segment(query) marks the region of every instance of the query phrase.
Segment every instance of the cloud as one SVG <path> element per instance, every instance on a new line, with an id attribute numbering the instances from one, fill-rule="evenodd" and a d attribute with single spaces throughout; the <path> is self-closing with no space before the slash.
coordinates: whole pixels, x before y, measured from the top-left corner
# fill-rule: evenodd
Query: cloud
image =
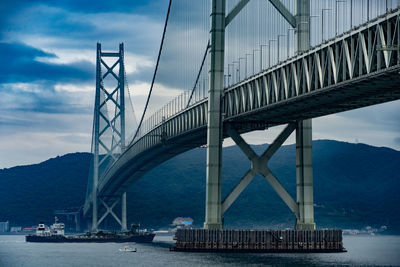
<path id="1" fill-rule="evenodd" d="M 108 13 L 116 12 L 129 13 L 146 14 L 147 16 L 158 17 L 160 10 L 166 10 L 168 4 L 168 0 L 151 1 L 145 0 L 138 0 L 132 1 L 124 0 L 106 1 L 88 0 L 83 3 L 82 1 L 60 0 L 56 1 L 50 0 L 19 0 L 7 1 L 7 0 L 0 3 L 0 29 L 3 28 L 7 29 L 9 25 L 6 24 L 10 18 L 13 18 L 23 10 L 39 6 L 56 6 L 63 10 L 85 14 Z"/>
<path id="2" fill-rule="evenodd" d="M 130 45 L 129 49 L 137 53 L 147 55 L 155 50 L 158 46 L 161 35 L 163 22 L 158 20 L 164 16 L 152 17 L 139 13 L 127 13 L 128 6 L 126 12 L 111 11 L 100 13 L 84 13 L 79 11 L 66 9 L 59 5 L 52 2 L 52 4 L 28 5 L 20 10 L 13 16 L 7 19 L 6 26 L 0 26 L 0 30 L 3 40 L 28 43 L 33 46 L 50 49 L 56 48 L 61 49 L 95 49 L 96 42 L 101 42 L 105 48 L 112 49 L 117 48 L 119 42 L 123 42 Z"/>
<path id="3" fill-rule="evenodd" d="M 42 161 L 54 156 L 79 151 L 90 151 L 92 123 L 93 115 L 90 111 L 79 113 L 46 113 L 42 112 L 18 110 L 8 111 L 1 110 L 0 115 L 0 168 L 9 167 L 17 165 L 35 163 Z"/>
<path id="4" fill-rule="evenodd" d="M 70 114 L 91 112 L 94 100 L 94 85 L 92 86 L 83 84 L 77 85 L 65 83 L 42 82 L 40 81 L 33 83 L 8 83 L 0 84 L 0 117 L 7 112 L 23 111 L 26 112 L 53 113 L 57 114 L 66 113 Z"/>
<path id="5" fill-rule="evenodd" d="M 52 59 L 57 58 L 55 54 L 45 52 L 42 50 L 20 43 L 10 43 L 0 42 L 0 83 L 21 82 L 25 82 L 42 80 L 51 81 L 70 81 L 74 80 L 81 81 L 85 81 L 94 78 L 93 66 L 90 62 L 84 61 L 76 62 L 69 64 L 57 64 L 38 61 L 37 58 L 47 58 Z"/>

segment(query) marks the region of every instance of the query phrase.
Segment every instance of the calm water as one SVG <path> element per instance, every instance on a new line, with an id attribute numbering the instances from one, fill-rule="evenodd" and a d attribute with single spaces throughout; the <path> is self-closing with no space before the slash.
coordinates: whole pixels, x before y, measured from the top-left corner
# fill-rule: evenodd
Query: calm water
<path id="1" fill-rule="evenodd" d="M 120 252 L 118 249 L 123 247 L 123 244 L 110 243 L 106 244 L 66 244 L 26 243 L 23 236 L 0 236 L 0 266 L 27 266 L 31 267 L 42 266 L 148 266 L 188 266 L 192 267 L 201 266 L 267 266 L 290 265 L 311 266 L 342 265 L 350 266 L 357 265 L 375 265 L 380 266 L 385 265 L 400 266 L 400 236 L 344 236 L 344 245 L 347 249 L 348 253 L 328 254 L 227 254 L 170 252 L 169 249 L 171 237 L 156 237 L 153 244 L 136 244 L 137 253 Z"/>

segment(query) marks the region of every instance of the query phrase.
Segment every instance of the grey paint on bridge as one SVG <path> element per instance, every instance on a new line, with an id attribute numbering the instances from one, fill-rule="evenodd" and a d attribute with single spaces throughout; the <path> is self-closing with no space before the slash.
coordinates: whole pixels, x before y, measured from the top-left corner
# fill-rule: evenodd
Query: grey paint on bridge
<path id="1" fill-rule="evenodd" d="M 399 51 L 395 49 L 399 43 L 399 10 L 372 21 L 306 52 L 260 73 L 225 90 L 224 101 L 225 112 L 223 121 L 224 125 L 231 124 L 238 132 L 243 133 L 304 119 L 317 117 L 399 99 L 400 98 Z M 118 197 L 138 179 L 150 170 L 174 156 L 206 143 L 207 98 L 194 104 L 182 112 L 177 113 L 130 145 L 99 182 L 99 195 L 105 197 Z M 167 138 L 161 138 L 165 131 Z M 227 137 L 226 130 L 223 137 Z"/>

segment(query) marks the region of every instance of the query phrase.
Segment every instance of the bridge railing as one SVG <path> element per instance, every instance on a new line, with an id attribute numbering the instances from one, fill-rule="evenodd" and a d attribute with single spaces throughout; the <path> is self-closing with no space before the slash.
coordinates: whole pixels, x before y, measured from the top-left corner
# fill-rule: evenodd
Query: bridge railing
<path id="1" fill-rule="evenodd" d="M 399 8 L 352 29 L 334 39 L 328 40 L 318 46 L 314 47 L 307 52 L 293 57 L 267 69 L 230 87 L 225 89 L 225 117 L 234 116 L 247 111 L 294 97 L 370 74 L 374 72 L 386 69 L 398 64 L 400 54 L 398 41 L 399 37 Z M 145 121 L 140 137 L 142 137 L 158 128 L 167 121 L 207 98 L 207 86 L 195 92 L 189 104 L 190 91 L 184 92 L 166 104 Z M 161 132 L 156 134 L 159 138 L 162 134 Z"/>
<path id="2" fill-rule="evenodd" d="M 144 136 L 165 122 L 165 121 L 192 106 L 208 97 L 208 85 L 203 84 L 199 84 L 198 89 L 194 90 L 193 94 L 191 99 L 190 97 L 192 93 L 191 91 L 185 91 L 167 103 L 145 120 L 140 130 L 138 135 L 138 139 Z"/>
<path id="3" fill-rule="evenodd" d="M 379 17 L 338 36 L 297 56 L 283 62 L 231 87 L 225 91 L 225 113 L 227 117 L 236 116 L 269 105 L 302 95 L 365 78 L 372 75 L 376 75 L 392 68 L 398 68 L 400 61 L 400 24 L 399 19 L 400 10 L 399 9 Z"/>
<path id="4" fill-rule="evenodd" d="M 329 4 L 328 6 L 322 5 L 323 6 L 316 5 L 312 12 L 319 15 L 312 16 L 311 27 L 315 36 L 310 38 L 315 41 L 312 44 L 312 50 L 318 49 L 322 46 L 328 43 L 335 42 L 336 38 L 342 36 L 359 28 L 381 17 L 385 16 L 385 12 L 389 14 L 394 12 L 398 9 L 392 9 L 395 5 L 386 3 L 385 7 L 370 7 L 368 16 L 363 13 L 361 16 L 350 15 L 350 18 L 346 17 L 351 14 L 357 14 L 356 9 L 360 8 L 357 3 L 350 4 L 350 3 L 336 3 L 336 7 Z M 207 97 L 208 81 L 204 80 L 198 83 L 193 91 L 193 95 L 191 99 L 191 91 L 185 91 L 164 105 L 145 120 L 142 126 L 139 130 L 139 133 L 135 141 L 163 123 L 167 119 L 174 116 L 186 108 L 199 102 Z M 234 81 L 235 72 L 230 73 L 229 63 L 227 58 L 226 64 L 225 85 L 230 88 L 234 88 L 239 84 L 258 75 L 258 73 L 254 73 L 255 69 L 255 63 L 259 61 L 255 53 L 257 50 L 262 62 L 259 67 L 259 73 L 272 70 L 292 60 L 298 56 L 293 50 L 293 56 L 289 58 L 290 53 L 286 52 L 287 59 L 283 61 L 281 57 L 276 61 L 272 61 L 271 67 L 269 63 L 266 69 L 262 68 L 267 64 L 262 63 L 263 59 L 260 50 L 262 51 L 264 45 L 258 45 L 249 50 L 253 52 L 249 54 L 244 53 L 249 49 L 249 47 L 243 48 L 243 53 L 242 57 L 236 58 L 236 62 L 239 62 L 239 77 L 241 70 L 243 73 L 243 67 L 240 71 L 241 59 L 245 62 L 246 69 L 250 67 L 248 60 L 250 61 L 251 55 L 253 56 L 253 73 L 245 71 L 245 75 L 243 74 L 244 79 L 231 83 L 231 81 Z M 334 36 L 335 31 L 331 30 L 324 37 L 320 30 L 323 32 L 324 28 L 322 28 L 317 31 L 315 23 L 322 22 L 324 26 L 333 25 L 336 29 L 336 33 L 339 36 Z M 339 8 L 342 4 L 344 9 L 348 5 L 349 14 L 344 11 Z M 323 19 L 324 15 L 327 16 L 329 12 L 335 12 L 334 16 L 327 17 Z M 290 38 L 287 38 L 287 43 L 285 44 L 289 49 L 289 42 Z M 338 73 L 333 73 L 333 77 L 340 79 L 340 77 L 337 77 Z M 284 36 L 283 34 L 277 36 L 276 40 Z M 288 31 L 286 36 L 289 37 L 289 33 L 295 34 L 292 32 Z M 370 17 L 375 15 L 379 17 L 371 19 Z M 384 54 L 385 61 L 387 57 L 387 53 Z M 286 95 L 291 94 L 291 92 L 286 92 Z M 281 77 L 278 74 L 278 82 Z M 274 54 L 278 51 L 272 50 Z M 282 50 L 280 54 L 285 54 Z M 271 97 L 281 97 L 272 95 Z M 354 71 L 350 70 L 351 75 Z M 366 4 L 364 8 L 368 9 Z M 368 17 L 369 21 L 365 21 Z M 250 58 L 246 56 L 250 54 Z M 280 40 L 283 41 L 284 37 Z M 337 20 L 343 20 L 341 22 Z M 190 104 L 188 102 L 190 98 Z"/>

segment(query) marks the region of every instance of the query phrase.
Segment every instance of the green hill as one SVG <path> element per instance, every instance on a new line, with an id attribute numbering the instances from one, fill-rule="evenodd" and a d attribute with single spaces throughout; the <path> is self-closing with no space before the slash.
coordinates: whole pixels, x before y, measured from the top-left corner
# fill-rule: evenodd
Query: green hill
<path id="1" fill-rule="evenodd" d="M 334 141 L 322 140 L 313 142 L 315 219 L 318 227 L 362 228 L 368 225 L 375 227 L 385 225 L 389 227 L 390 232 L 400 233 L 400 193 L 400 152 L 392 149 L 375 147 L 362 144 L 353 144 Z M 52 222 L 53 210 L 78 206 L 83 203 L 85 196 L 90 153 L 74 153 L 48 160 L 39 164 L 23 166 L 0 170 L 0 221 L 9 220 L 12 225 L 30 226 L 41 220 Z M 143 225 L 156 228 L 169 225 L 176 216 L 188 216 L 194 218 L 196 226 L 202 226 L 204 219 L 205 177 L 205 148 L 197 148 L 174 158 L 154 169 L 133 185 L 128 194 L 128 222 L 139 222 Z M 249 186 L 225 214 L 225 227 L 291 227 L 294 223 L 294 216 L 271 188 L 264 178 L 257 176 Z M 270 161 L 270 168 L 289 192 L 295 197 L 295 145 L 281 147 Z M 248 161 L 235 145 L 223 149 L 223 197 L 227 194 L 250 166 Z M 262 153 L 267 146 L 253 146 L 257 152 Z"/>

